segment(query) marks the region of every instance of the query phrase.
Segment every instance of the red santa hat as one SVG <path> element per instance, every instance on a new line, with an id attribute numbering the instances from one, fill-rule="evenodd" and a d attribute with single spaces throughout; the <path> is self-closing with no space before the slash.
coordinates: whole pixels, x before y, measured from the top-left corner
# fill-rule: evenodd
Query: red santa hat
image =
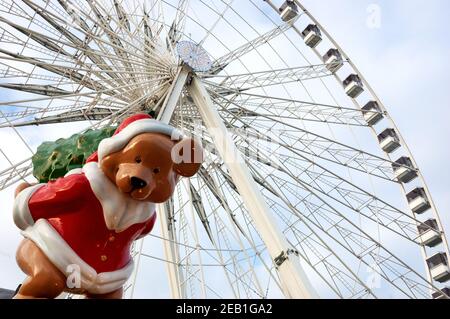
<path id="1" fill-rule="evenodd" d="M 182 136 L 181 132 L 171 126 L 155 120 L 148 114 L 136 114 L 125 119 L 116 130 L 112 137 L 104 139 L 100 142 L 95 160 L 100 161 L 106 156 L 114 153 L 124 148 L 132 138 L 140 134 L 147 133 L 158 133 L 166 135 L 176 141 L 181 140 Z M 89 159 L 88 161 L 93 161 L 92 157 L 96 155 L 94 154 Z"/>

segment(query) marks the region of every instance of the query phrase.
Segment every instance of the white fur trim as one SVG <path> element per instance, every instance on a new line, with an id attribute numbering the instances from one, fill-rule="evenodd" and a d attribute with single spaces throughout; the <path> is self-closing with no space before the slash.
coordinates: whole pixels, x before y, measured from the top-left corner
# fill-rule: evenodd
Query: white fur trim
<path id="1" fill-rule="evenodd" d="M 83 171 L 90 184 L 93 191 L 102 206 L 106 225 L 109 229 L 118 232 L 124 231 L 133 225 L 143 223 L 149 220 L 153 215 L 155 211 L 155 204 L 153 203 L 135 200 L 120 191 L 105 175 L 96 162 L 92 162 L 87 164 L 83 167 Z"/>
<path id="2" fill-rule="evenodd" d="M 67 173 L 66 174 L 64 177 L 66 177 L 72 175 L 81 174 L 82 172 L 82 168 L 77 168 L 75 169 L 74 169 L 70 171 Z"/>
<path id="3" fill-rule="evenodd" d="M 170 136 L 174 140 L 180 140 L 182 136 L 181 132 L 169 125 L 163 123 L 159 121 L 152 119 L 142 119 L 131 123 L 127 126 L 120 132 L 118 134 L 106 139 L 103 139 L 100 143 L 98 149 L 98 156 L 99 162 L 106 156 L 110 154 L 114 153 L 124 148 L 128 143 L 131 139 L 140 134 L 145 133 L 159 133 Z"/>
<path id="4" fill-rule="evenodd" d="M 33 225 L 34 221 L 30 212 L 28 203 L 32 195 L 40 188 L 46 184 L 36 184 L 38 185 L 31 186 L 21 191 L 15 199 L 13 207 L 13 218 L 16 225 L 19 229 L 24 230 L 29 226 Z"/>
<path id="5" fill-rule="evenodd" d="M 73 266 L 77 266 L 80 270 L 81 288 L 86 290 L 90 293 L 95 294 L 104 294 L 112 292 L 122 287 L 131 275 L 134 267 L 133 259 L 129 264 L 123 268 L 112 272 L 98 273 L 77 255 L 73 250 L 53 227 L 44 219 L 40 219 L 34 225 L 27 228 L 22 234 L 34 242 L 44 253 L 55 266 L 63 273 L 67 276 L 73 275 Z"/>

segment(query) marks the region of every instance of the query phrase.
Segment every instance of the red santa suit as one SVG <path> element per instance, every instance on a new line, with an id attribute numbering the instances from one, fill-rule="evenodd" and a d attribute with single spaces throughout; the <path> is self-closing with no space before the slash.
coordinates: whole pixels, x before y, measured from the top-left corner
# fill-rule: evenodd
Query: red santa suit
<path id="1" fill-rule="evenodd" d="M 133 261 L 130 255 L 130 249 L 132 242 L 148 234 L 152 229 L 156 220 L 155 205 L 152 203 L 135 200 L 120 191 L 106 176 L 96 162 L 90 162 L 81 169 L 70 172 L 64 177 L 51 182 L 30 187 L 21 192 L 17 197 L 14 204 L 14 220 L 24 236 L 35 243 L 61 272 L 68 276 L 75 269 L 80 269 L 81 287 L 94 294 L 105 294 L 121 288 L 129 278 L 133 270 Z M 176 131 L 171 127 L 146 118 L 148 116 L 138 115 L 126 121 L 119 127 L 114 136 L 103 141 L 99 146 L 98 157 L 100 161 L 105 156 L 123 148 L 132 137 L 144 132 L 158 132 L 167 134 Z"/>

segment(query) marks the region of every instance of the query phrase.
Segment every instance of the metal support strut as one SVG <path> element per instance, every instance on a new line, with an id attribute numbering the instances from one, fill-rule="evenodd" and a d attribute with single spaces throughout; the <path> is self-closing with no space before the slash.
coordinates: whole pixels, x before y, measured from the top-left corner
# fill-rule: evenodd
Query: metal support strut
<path id="1" fill-rule="evenodd" d="M 249 170 L 231 138 L 225 126 L 213 104 L 210 96 L 200 79 L 194 75 L 191 84 L 188 88 L 190 94 L 197 107 L 207 129 L 214 141 L 217 149 L 225 163 L 249 213 L 268 250 L 269 254 L 276 264 L 280 254 L 286 257 L 283 261 L 279 260 L 277 268 L 285 296 L 289 298 L 301 299 L 312 298 L 318 298 L 316 293 L 301 266 L 299 258 L 287 258 L 286 252 L 291 252 L 295 251 L 289 244 L 281 230 L 279 228 Z"/>

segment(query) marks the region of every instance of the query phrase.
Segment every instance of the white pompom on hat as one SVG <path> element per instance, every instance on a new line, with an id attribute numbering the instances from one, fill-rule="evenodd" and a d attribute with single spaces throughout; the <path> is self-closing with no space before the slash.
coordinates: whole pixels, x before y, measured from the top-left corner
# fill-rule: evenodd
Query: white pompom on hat
<path id="1" fill-rule="evenodd" d="M 169 125 L 153 119 L 149 114 L 136 114 L 124 120 L 116 130 L 113 136 L 105 139 L 101 141 L 98 147 L 98 160 L 99 162 L 105 157 L 122 149 L 128 144 L 131 139 L 140 134 L 147 133 L 160 133 L 169 136 L 172 140 L 177 141 L 181 140 L 183 136 L 181 132 L 175 128 Z"/>

